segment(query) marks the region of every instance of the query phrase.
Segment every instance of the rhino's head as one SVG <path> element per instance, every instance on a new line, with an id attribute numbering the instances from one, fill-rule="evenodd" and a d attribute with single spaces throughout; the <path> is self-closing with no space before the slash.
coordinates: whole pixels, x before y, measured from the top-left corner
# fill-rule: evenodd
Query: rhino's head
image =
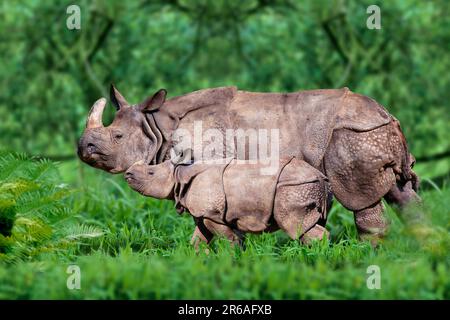
<path id="1" fill-rule="evenodd" d="M 160 108 L 165 100 L 166 92 L 163 88 L 143 102 L 137 105 L 130 105 L 114 86 L 111 86 L 111 101 L 115 106 L 117 110 L 114 120 L 109 126 L 105 127 L 102 122 L 102 116 L 106 103 L 106 99 L 102 98 L 95 102 L 90 111 L 86 124 L 86 128 L 78 143 L 78 154 L 81 160 L 96 168 L 102 169 L 111 173 L 118 173 L 126 171 L 132 164 L 140 160 L 151 161 L 155 156 L 161 144 L 161 135 L 154 126 L 152 127 L 146 115 Z"/>
<path id="2" fill-rule="evenodd" d="M 171 160 L 169 160 L 157 165 L 149 165 L 141 161 L 137 162 L 128 169 L 125 174 L 125 178 L 132 189 L 144 195 L 160 199 L 165 199 L 170 198 L 173 192 L 175 181 L 173 173 L 174 171 L 174 165 Z"/>

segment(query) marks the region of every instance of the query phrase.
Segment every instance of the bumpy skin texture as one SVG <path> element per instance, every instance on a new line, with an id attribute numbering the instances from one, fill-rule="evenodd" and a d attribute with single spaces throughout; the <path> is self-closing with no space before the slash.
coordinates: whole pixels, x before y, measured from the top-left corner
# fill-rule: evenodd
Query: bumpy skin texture
<path id="1" fill-rule="evenodd" d="M 327 236 L 327 232 L 324 228 L 331 194 L 327 180 L 320 172 L 303 161 L 294 158 L 282 162 L 279 173 L 271 178 L 256 174 L 262 165 L 258 164 L 240 165 L 233 160 L 226 164 L 205 166 L 202 164 L 176 167 L 169 161 L 154 166 L 137 163 L 128 170 L 125 176 L 130 186 L 144 195 L 161 198 L 173 198 L 195 218 L 196 226 L 191 242 L 197 250 L 199 241 L 210 242 L 214 235 L 224 236 L 234 244 L 242 244 L 243 236 L 246 232 L 257 233 L 274 231 L 281 228 L 293 239 L 299 239 L 304 243 L 310 243 L 311 240 Z M 273 194 L 269 207 L 257 196 Z M 229 187 L 240 186 L 248 192 L 233 193 Z M 168 190 L 172 187 L 174 192 L 161 193 L 160 189 Z M 176 188 L 181 183 L 183 188 Z"/>
<path id="2" fill-rule="evenodd" d="M 402 163 L 403 147 L 398 137 L 394 134 L 393 125 L 389 124 L 371 131 L 358 133 L 347 129 L 342 129 L 335 131 L 324 159 L 325 173 L 331 182 L 333 192 L 335 196 L 347 209 L 355 211 L 365 208 L 379 201 L 392 187 L 396 181 L 395 171 L 401 170 L 398 166 Z"/>
<path id="3" fill-rule="evenodd" d="M 325 229 L 322 229 L 317 226 L 325 226 L 327 215 L 330 205 L 332 196 L 331 196 L 329 184 L 325 176 L 305 162 L 294 159 L 288 164 L 283 169 L 278 180 L 276 195 L 274 203 L 274 217 L 278 224 L 292 239 L 301 238 L 303 242 L 307 243 L 316 236 L 320 238 L 327 233 Z M 318 234 L 316 230 L 322 230 Z"/>
<path id="4" fill-rule="evenodd" d="M 355 223 L 358 231 L 361 238 L 367 238 L 370 240 L 375 240 L 380 237 L 384 236 L 387 228 L 387 223 L 383 215 L 384 208 L 383 207 L 383 203 L 379 202 L 367 208 L 361 210 L 355 211 Z"/>
<path id="5" fill-rule="evenodd" d="M 320 220 L 325 221 L 325 208 L 323 205 L 326 200 L 327 195 L 324 191 L 324 186 L 316 182 L 295 186 L 282 186 L 277 189 L 274 208 L 274 217 L 280 227 L 293 239 L 298 239 L 315 226 Z"/>
<path id="6" fill-rule="evenodd" d="M 418 187 L 418 178 L 411 169 L 414 164 L 412 156 L 408 153 L 404 139 L 397 122 L 394 121 L 386 125 L 367 132 L 356 132 L 346 129 L 341 129 L 334 132 L 324 159 L 324 172 L 330 180 L 333 194 L 343 206 L 354 212 L 356 225 L 361 238 L 365 238 L 369 235 L 380 238 L 386 233 L 387 225 L 383 216 L 384 209 L 380 201 L 383 196 L 387 201 L 403 207 L 412 202 L 421 202 L 416 192 Z"/>
<path id="7" fill-rule="evenodd" d="M 105 128 L 101 122 L 101 115 L 107 99 L 100 99 L 91 110 L 85 131 L 79 142 L 78 154 L 83 161 L 95 167 L 114 173 L 125 172 L 134 162 L 143 160 L 147 163 L 159 164 L 170 158 L 170 149 L 176 154 L 189 154 L 190 159 L 193 154 L 187 146 L 176 143 L 184 139 L 176 134 L 178 129 L 184 129 L 184 133 L 193 136 L 194 121 L 202 121 L 203 130 L 216 129 L 222 133 L 227 129 L 280 130 L 280 158 L 296 157 L 305 161 L 328 177 L 336 198 L 347 208 L 356 212 L 374 205 L 384 197 L 388 202 L 398 205 L 401 209 L 409 203 L 421 201 L 417 194 L 418 178 L 411 169 L 414 161 L 407 147 L 405 138 L 396 119 L 374 100 L 352 92 L 346 88 L 302 91 L 291 93 L 257 93 L 238 90 L 234 87 L 226 87 L 200 90 L 167 100 L 165 90 L 161 90 L 140 104 L 132 105 L 112 86 L 111 100 L 118 110 L 113 123 Z M 240 159 L 249 159 L 249 152 L 239 153 L 234 145 L 227 145 L 222 154 L 212 156 L 233 157 Z"/>
<path id="8" fill-rule="evenodd" d="M 190 208 L 191 214 L 196 217 L 201 217 L 221 220 L 223 217 L 223 212 L 225 211 L 226 203 L 225 195 L 223 190 L 222 181 L 222 169 L 219 167 L 211 167 L 205 172 L 198 175 L 191 181 L 188 182 L 189 186 L 189 190 L 186 196 L 185 204 L 186 208 Z"/>

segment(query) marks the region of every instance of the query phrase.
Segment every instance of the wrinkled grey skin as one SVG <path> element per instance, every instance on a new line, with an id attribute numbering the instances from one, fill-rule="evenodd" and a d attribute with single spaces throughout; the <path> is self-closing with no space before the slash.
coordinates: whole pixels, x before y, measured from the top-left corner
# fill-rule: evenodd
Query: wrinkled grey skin
<path id="1" fill-rule="evenodd" d="M 79 142 L 78 153 L 81 159 L 92 166 L 114 173 L 124 172 L 134 163 L 140 160 L 156 165 L 170 158 L 170 151 L 174 143 L 172 134 L 178 127 L 192 132 L 192 121 L 203 120 L 203 129 L 216 128 L 222 132 L 226 129 L 278 129 L 280 133 L 280 158 L 293 156 L 306 162 L 321 172 L 329 179 L 333 194 L 343 206 L 354 212 L 356 225 L 361 237 L 380 237 L 385 233 L 387 226 L 383 216 L 382 197 L 401 208 L 412 202 L 421 201 L 417 194 L 418 179 L 412 168 L 415 160 L 408 150 L 406 140 L 400 128 L 399 122 L 380 105 L 370 98 L 354 93 L 347 89 L 312 90 L 285 94 L 273 93 L 257 93 L 241 91 L 233 87 L 206 89 L 166 100 L 166 90 L 161 90 L 140 104 L 131 106 L 116 89 L 111 87 L 111 100 L 118 110 L 113 123 L 107 127 L 102 126 L 101 115 L 107 100 L 101 99 L 92 107 L 85 131 Z M 190 150 L 175 150 L 176 155 L 183 154 Z M 237 156 L 232 149 L 231 156 Z"/>
<path id="2" fill-rule="evenodd" d="M 155 155 L 159 146 L 157 139 L 162 140 L 156 133 L 157 129 L 154 128 L 156 135 L 152 133 L 152 129 L 145 117 L 145 113 L 152 111 L 152 108 L 158 108 L 163 104 L 166 94 L 164 90 L 161 90 L 152 97 L 138 105 L 130 106 L 115 88 L 111 87 L 111 99 L 117 110 L 116 116 L 111 124 L 107 127 L 103 126 L 101 117 L 106 103 L 106 99 L 102 98 L 95 103 L 90 112 L 86 124 L 86 129 L 79 142 L 78 153 L 79 157 L 85 162 L 91 166 L 105 170 L 111 173 L 120 173 L 125 171 L 134 163 L 139 160 L 151 160 Z"/>
<path id="3" fill-rule="evenodd" d="M 329 236 L 325 226 L 331 195 L 328 182 L 325 176 L 305 162 L 294 158 L 282 164 L 279 173 L 270 177 L 260 174 L 261 164 L 237 164 L 235 159 L 224 165 L 208 164 L 174 165 L 170 159 L 158 165 L 149 165 L 139 162 L 130 167 L 124 175 L 129 185 L 141 194 L 159 199 L 172 199 L 176 201 L 181 212 L 188 211 L 193 217 L 196 224 L 192 242 L 197 250 L 199 241 L 210 242 L 214 235 L 224 236 L 235 244 L 242 244 L 244 233 L 256 233 L 277 231 L 280 227 L 293 239 L 299 239 L 303 243 L 308 244 L 315 239 L 321 239 Z"/>

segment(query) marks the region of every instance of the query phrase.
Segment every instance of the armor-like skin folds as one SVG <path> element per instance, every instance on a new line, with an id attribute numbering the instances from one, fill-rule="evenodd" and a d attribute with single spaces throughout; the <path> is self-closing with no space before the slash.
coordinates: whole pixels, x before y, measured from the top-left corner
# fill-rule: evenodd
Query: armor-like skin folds
<path id="1" fill-rule="evenodd" d="M 304 161 L 294 158 L 280 160 L 279 171 L 272 175 L 261 175 L 261 164 L 243 164 L 229 158 L 224 164 L 195 164 L 174 166 L 170 160 L 158 165 L 134 164 L 126 173 L 126 179 L 131 187 L 146 196 L 174 199 L 179 212 L 188 211 L 195 219 L 197 223 L 202 225 L 213 234 L 232 235 L 231 241 L 248 232 L 253 233 L 272 231 L 282 228 L 292 239 L 300 239 L 305 243 L 314 238 L 320 238 L 327 234 L 324 228 L 331 195 L 328 181 L 324 175 Z M 221 229 L 208 228 L 208 224 L 221 225 Z"/>

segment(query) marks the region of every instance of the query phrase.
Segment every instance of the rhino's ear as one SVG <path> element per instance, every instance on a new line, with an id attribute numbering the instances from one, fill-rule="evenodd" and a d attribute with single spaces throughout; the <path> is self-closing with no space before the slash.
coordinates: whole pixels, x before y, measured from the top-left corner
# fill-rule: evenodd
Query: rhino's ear
<path id="1" fill-rule="evenodd" d="M 110 91 L 110 99 L 113 104 L 116 108 L 118 110 L 123 107 L 129 105 L 125 98 L 123 97 L 119 91 L 115 88 L 113 84 L 111 84 Z"/>
<path id="2" fill-rule="evenodd" d="M 160 89 L 160 90 L 153 95 L 153 96 L 148 98 L 143 102 L 139 105 L 141 109 L 143 112 L 148 111 L 154 111 L 159 109 L 164 103 L 166 98 L 167 92 L 165 89 Z"/>

